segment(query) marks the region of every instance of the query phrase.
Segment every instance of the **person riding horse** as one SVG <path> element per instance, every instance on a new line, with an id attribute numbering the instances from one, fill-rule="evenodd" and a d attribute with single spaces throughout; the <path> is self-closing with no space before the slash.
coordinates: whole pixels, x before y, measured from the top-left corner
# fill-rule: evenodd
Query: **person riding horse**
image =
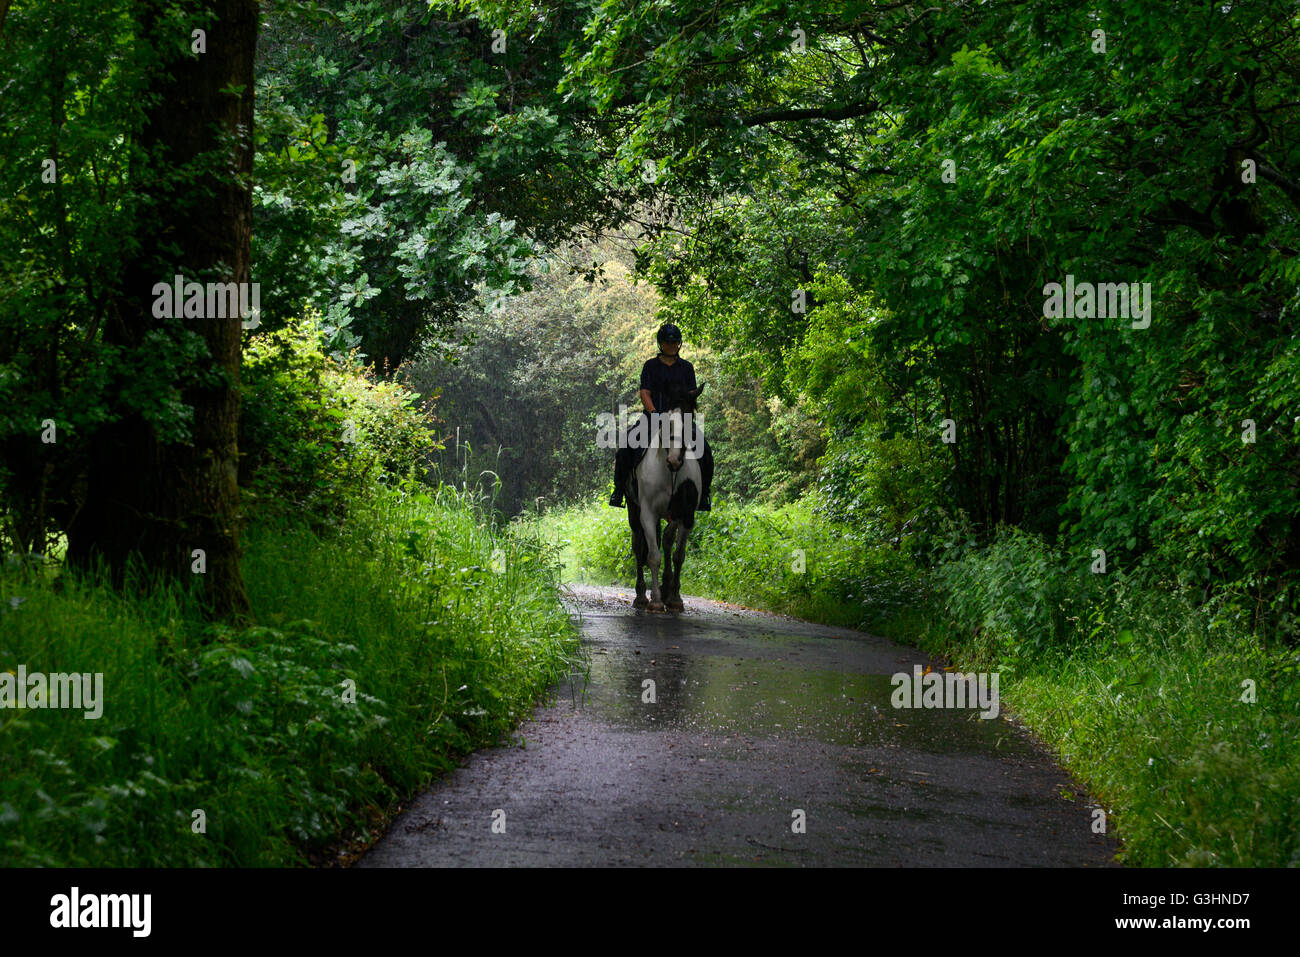
<path id="1" fill-rule="evenodd" d="M 646 362 L 643 367 L 640 380 L 640 395 L 644 408 L 641 415 L 645 417 L 648 429 L 651 414 L 657 411 L 664 413 L 669 389 L 690 390 L 697 388 L 693 365 L 678 355 L 682 341 L 681 331 L 674 324 L 665 324 L 656 334 L 660 353 Z M 627 479 L 635 463 L 636 448 L 622 447 L 617 450 L 615 458 L 615 488 L 609 502 L 609 506 L 622 507 Z M 705 438 L 699 462 L 703 486 L 697 511 L 709 511 L 711 507 L 710 490 L 714 467 L 713 455 Z"/>

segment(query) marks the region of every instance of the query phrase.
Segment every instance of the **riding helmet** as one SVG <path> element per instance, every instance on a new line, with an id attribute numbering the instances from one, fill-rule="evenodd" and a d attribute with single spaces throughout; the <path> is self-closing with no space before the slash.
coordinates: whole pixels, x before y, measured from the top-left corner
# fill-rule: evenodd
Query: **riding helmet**
<path id="1" fill-rule="evenodd" d="M 676 325 L 670 323 L 662 326 L 659 330 L 657 336 L 657 342 L 661 344 L 666 343 L 683 343 L 682 335 L 679 329 Z"/>

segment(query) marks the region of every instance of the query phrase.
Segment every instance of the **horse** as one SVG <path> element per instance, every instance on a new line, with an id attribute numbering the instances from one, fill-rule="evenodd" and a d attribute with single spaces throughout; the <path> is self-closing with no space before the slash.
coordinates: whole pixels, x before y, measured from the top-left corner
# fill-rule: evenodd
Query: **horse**
<path id="1" fill-rule="evenodd" d="M 684 609 L 680 593 L 680 576 L 687 538 L 693 528 L 702 485 L 698 455 L 703 446 L 701 433 L 696 429 L 693 433 L 699 442 L 690 446 L 693 455 L 687 455 L 685 436 L 687 425 L 693 427 L 697 399 L 704 389 L 702 385 L 692 390 L 672 390 L 667 394 L 666 410 L 651 415 L 653 441 L 629 477 L 625 493 L 633 552 L 637 565 L 637 594 L 633 606 L 655 612 Z M 648 564 L 651 570 L 651 592 L 647 601 L 644 568 Z M 663 545 L 663 590 L 660 586 L 661 541 Z M 661 538 L 660 519 L 667 519 Z M 659 438 L 666 431 L 663 442 Z"/>

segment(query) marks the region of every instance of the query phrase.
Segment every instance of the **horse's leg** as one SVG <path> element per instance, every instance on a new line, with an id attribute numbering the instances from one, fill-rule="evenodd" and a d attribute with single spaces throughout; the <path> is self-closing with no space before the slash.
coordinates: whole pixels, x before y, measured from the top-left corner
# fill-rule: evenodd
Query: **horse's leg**
<path id="1" fill-rule="evenodd" d="M 637 570 L 636 593 L 633 603 L 634 607 L 642 608 L 648 606 L 648 601 L 646 597 L 646 585 L 644 575 L 644 569 L 647 559 L 647 551 L 644 532 L 639 521 L 639 510 L 629 500 L 628 505 L 628 518 L 632 534 L 632 547 Z"/>
<path id="2" fill-rule="evenodd" d="M 665 600 L 667 607 L 676 611 L 684 610 L 684 604 L 681 598 L 681 572 L 684 559 L 685 546 L 690 531 L 684 523 L 676 523 L 674 541 L 668 544 L 672 551 L 672 574 L 671 593 Z"/>
<path id="3" fill-rule="evenodd" d="M 675 608 L 675 551 L 674 546 L 678 532 L 678 523 L 674 521 L 668 524 L 665 530 L 662 547 L 664 567 L 664 579 L 663 590 L 665 607 L 671 610 Z"/>
<path id="4" fill-rule="evenodd" d="M 665 564 L 668 571 L 665 576 L 666 592 L 665 603 L 672 610 L 683 610 L 684 606 L 681 599 L 681 572 L 684 561 L 685 545 L 694 524 L 695 509 L 698 502 L 698 481 L 694 474 L 695 468 L 692 464 L 682 481 L 682 485 L 676 489 L 670 503 L 670 510 L 675 520 L 670 523 L 664 542 Z"/>
<path id="5" fill-rule="evenodd" d="M 643 508 L 641 515 L 641 526 L 648 554 L 647 558 L 651 573 L 651 588 L 649 610 L 653 612 L 664 610 L 660 585 L 661 552 L 658 541 L 659 533 L 659 520 L 651 508 Z"/>
<path id="6" fill-rule="evenodd" d="M 641 553 L 637 555 L 637 569 L 636 596 L 633 602 L 634 607 L 643 608 L 648 606 L 649 601 L 646 595 L 647 586 L 645 581 L 644 570 L 646 559 L 643 548 Z"/>
<path id="7" fill-rule="evenodd" d="M 671 545 L 674 532 L 675 523 L 670 520 L 665 523 L 660 542 L 662 562 L 661 594 L 666 607 L 670 606 L 672 593 L 673 570 Z"/>

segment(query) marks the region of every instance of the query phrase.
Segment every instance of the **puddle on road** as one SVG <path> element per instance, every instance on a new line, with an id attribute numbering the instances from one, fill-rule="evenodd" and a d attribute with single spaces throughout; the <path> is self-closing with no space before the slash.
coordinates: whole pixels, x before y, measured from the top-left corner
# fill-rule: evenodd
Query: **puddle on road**
<path id="1" fill-rule="evenodd" d="M 903 747 L 935 753 L 1030 753 L 1023 736 L 1001 719 L 980 719 L 978 709 L 896 709 L 890 704 L 894 688 L 889 674 L 865 672 L 866 667 L 880 664 L 878 649 L 868 649 L 867 639 L 788 635 L 733 626 L 713 620 L 631 615 L 587 622 L 590 680 L 582 706 L 619 729 L 658 730 L 823 742 L 850 747 Z M 647 702 L 646 679 L 654 680 L 655 703 Z M 895 671 L 911 673 L 911 666 L 898 663 Z M 580 703 L 583 681 L 574 682 Z M 869 650 L 877 656 L 868 662 L 863 652 Z"/>

